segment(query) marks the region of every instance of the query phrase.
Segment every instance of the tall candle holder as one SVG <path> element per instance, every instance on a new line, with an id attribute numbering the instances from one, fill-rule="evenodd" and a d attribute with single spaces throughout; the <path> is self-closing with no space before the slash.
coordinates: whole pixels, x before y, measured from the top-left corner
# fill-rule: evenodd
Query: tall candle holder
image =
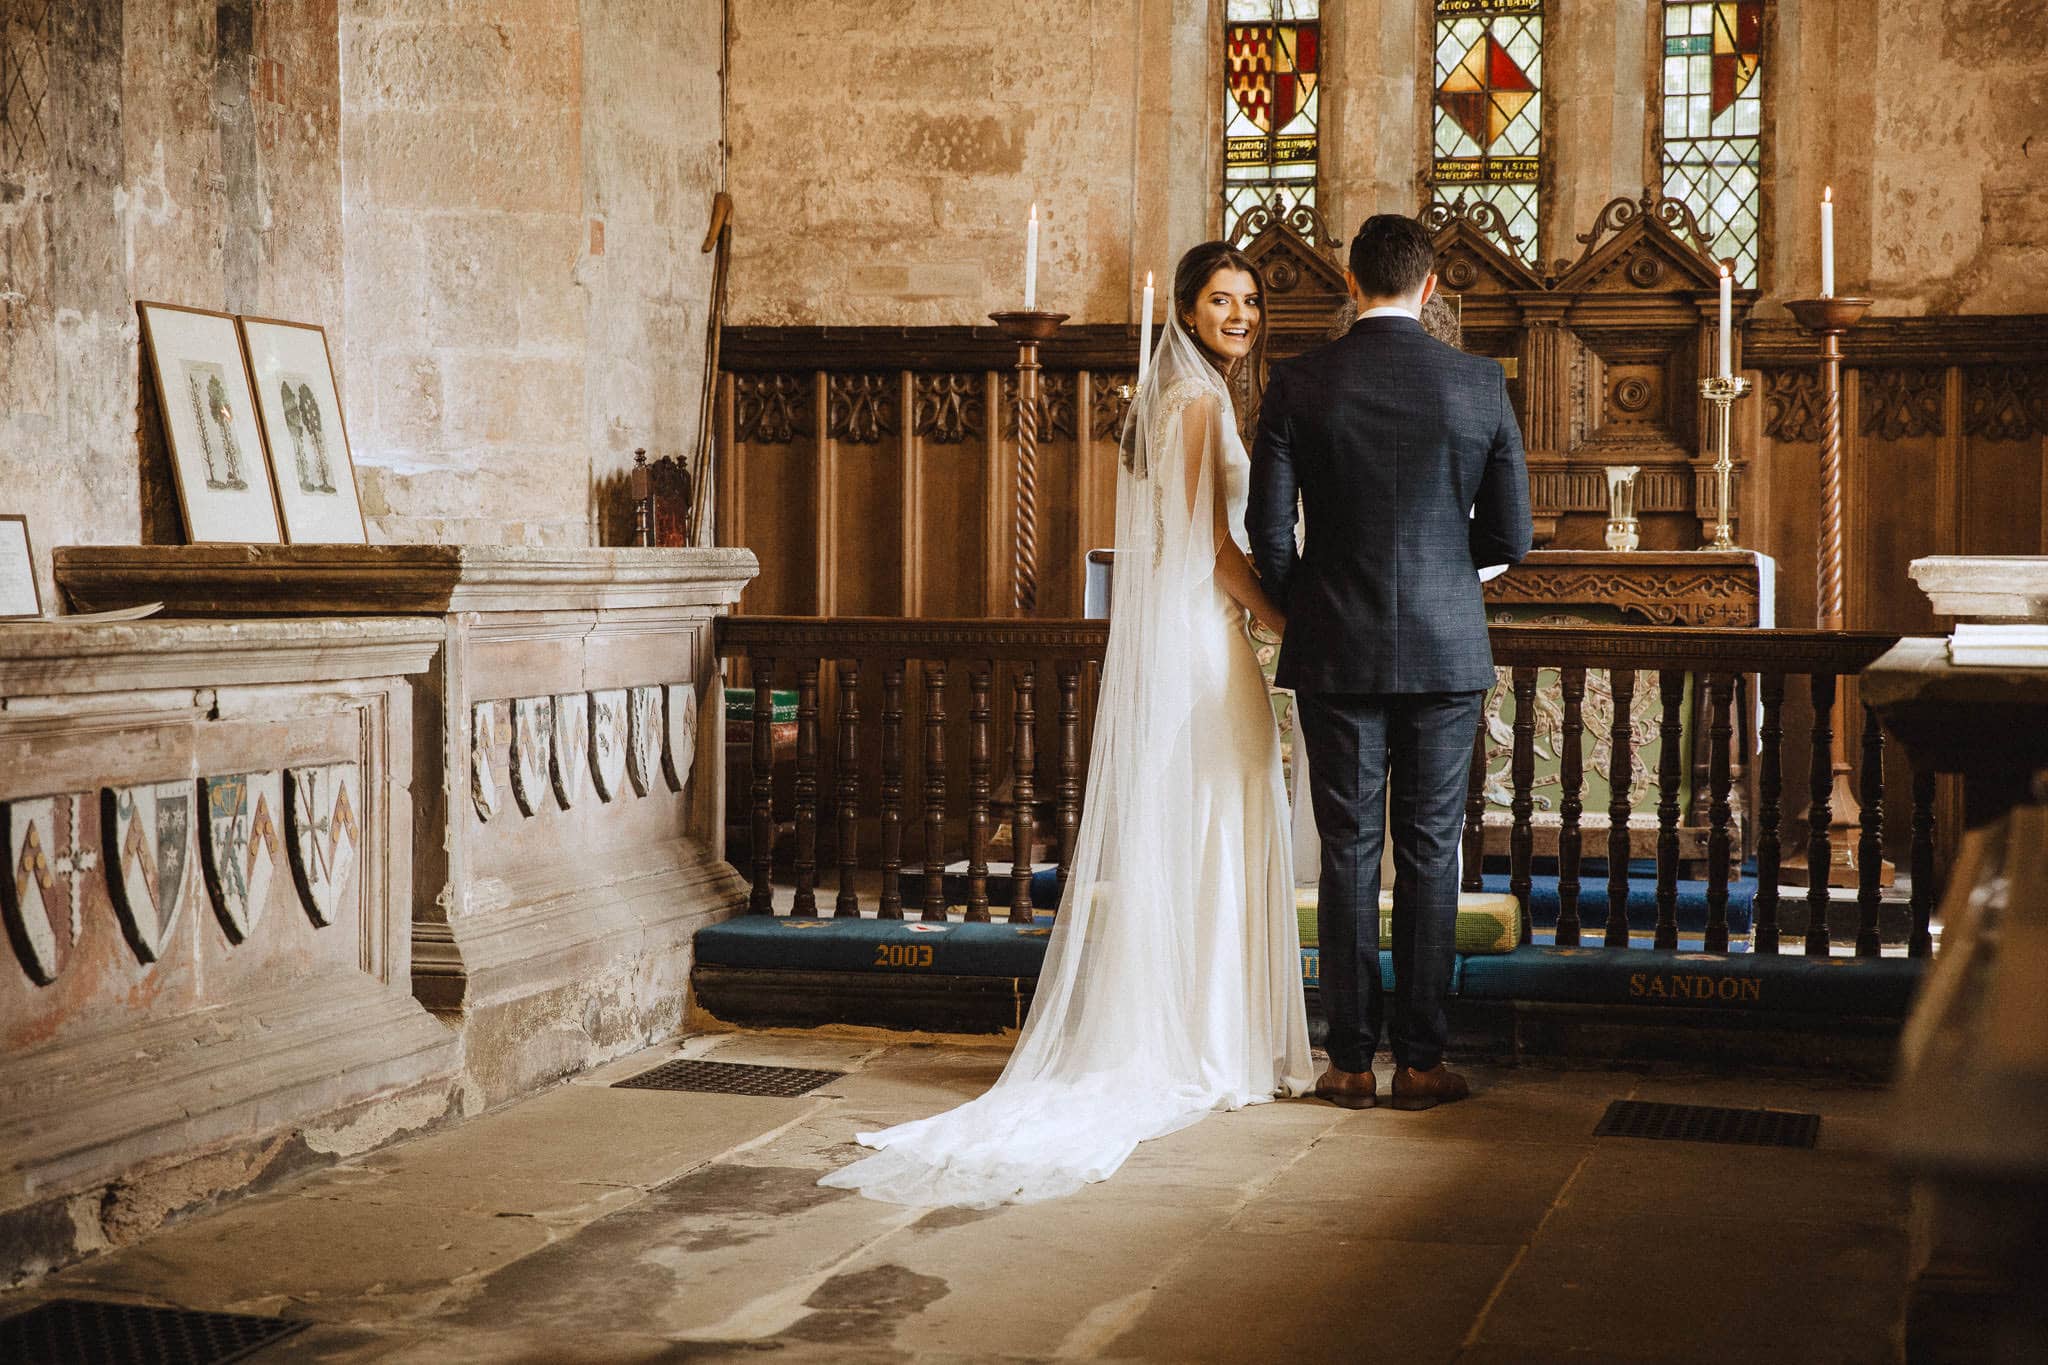
<path id="1" fill-rule="evenodd" d="M 1736 375 L 1714 375 L 1699 382 L 1702 395 L 1713 406 L 1717 445 L 1714 469 L 1716 480 L 1716 521 L 1713 539 L 1707 549 L 1728 550 L 1736 548 L 1731 529 L 1732 489 L 1733 467 L 1731 453 L 1731 406 L 1734 401 L 1748 394 L 1752 386 L 1748 380 Z"/>
<path id="2" fill-rule="evenodd" d="M 1038 345 L 1052 338 L 1069 315 L 1039 310 L 998 311 L 989 315 L 1005 337 L 1018 343 L 1017 419 L 1018 445 L 1013 606 L 1022 615 L 1035 611 L 1037 603 L 1037 522 L 1036 483 L 1040 411 Z"/>
<path id="3" fill-rule="evenodd" d="M 1820 437 L 1821 526 L 1817 560 L 1816 616 L 1820 629 L 1840 630 L 1845 628 L 1842 387 L 1842 338 L 1874 303 L 1864 297 L 1825 297 L 1788 301 L 1787 306 L 1804 329 L 1820 337 L 1820 372 L 1823 406 Z M 1832 710 L 1831 787 L 1829 798 L 1829 867 L 1807 870 L 1810 885 L 1822 882 L 1844 887 L 1857 885 L 1856 836 L 1862 812 L 1850 780 L 1847 697 L 1838 689 Z M 1825 941 L 1809 944 L 1809 951 L 1825 951 Z"/>

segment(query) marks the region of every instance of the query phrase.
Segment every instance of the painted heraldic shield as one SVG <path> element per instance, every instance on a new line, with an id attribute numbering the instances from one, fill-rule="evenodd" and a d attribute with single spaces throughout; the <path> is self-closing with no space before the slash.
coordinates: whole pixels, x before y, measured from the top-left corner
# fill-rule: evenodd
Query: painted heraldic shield
<path id="1" fill-rule="evenodd" d="M 663 695 L 666 712 L 664 724 L 665 743 L 662 758 L 665 779 L 673 791 L 682 792 L 687 784 L 693 767 L 698 714 L 696 689 L 694 683 L 676 683 L 664 687 Z"/>
<path id="2" fill-rule="evenodd" d="M 546 798 L 548 787 L 549 747 L 552 724 L 553 698 L 543 696 L 516 699 L 512 704 L 513 720 L 510 741 L 510 766 L 513 791 L 521 812 L 528 817 L 538 814 Z"/>
<path id="3" fill-rule="evenodd" d="M 353 906 L 360 894 L 357 867 L 361 841 L 359 767 L 353 762 L 290 769 L 286 771 L 287 844 L 295 884 L 310 918 L 319 926 L 331 925 Z"/>
<path id="4" fill-rule="evenodd" d="M 655 686 L 640 686 L 630 690 L 628 736 L 628 775 L 635 791 L 642 796 L 648 795 L 655 785 L 665 738 L 662 688 Z"/>
<path id="5" fill-rule="evenodd" d="M 551 759 L 551 777 L 556 795 L 563 809 L 570 809 L 583 794 L 587 783 L 589 762 L 589 696 L 583 692 L 556 696 L 553 701 Z"/>
<path id="6" fill-rule="evenodd" d="M 599 691 L 589 694 L 589 748 L 591 771 L 600 801 L 609 802 L 620 796 L 624 787 L 628 740 L 627 693 L 624 689 Z"/>
<path id="7" fill-rule="evenodd" d="M 142 963 L 158 961 L 189 892 L 194 793 L 191 783 L 181 782 L 102 788 L 102 835 L 108 887 L 125 935 Z"/>
<path id="8" fill-rule="evenodd" d="M 4 913 L 8 936 L 25 971 L 37 984 L 48 985 L 62 973 L 78 943 L 81 931 L 76 879 L 80 871 L 74 847 L 81 799 L 65 795 L 0 802 L 0 832 L 4 832 L 9 874 L 0 878 L 0 913 Z"/>
<path id="9" fill-rule="evenodd" d="M 202 871 L 216 914 L 232 943 L 246 941 L 265 908 L 274 874 L 282 861 L 283 777 L 278 770 L 200 779 L 200 793 L 209 826 L 201 850 Z"/>

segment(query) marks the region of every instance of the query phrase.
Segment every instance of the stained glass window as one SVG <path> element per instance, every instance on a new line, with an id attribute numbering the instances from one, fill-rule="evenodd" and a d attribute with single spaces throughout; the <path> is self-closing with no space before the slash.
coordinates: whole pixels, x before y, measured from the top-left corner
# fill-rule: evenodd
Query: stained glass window
<path id="1" fill-rule="evenodd" d="M 1315 203 L 1319 148 L 1319 0 L 1227 0 L 1225 42 L 1225 232 L 1250 208 L 1282 195 L 1289 206 Z"/>
<path id="2" fill-rule="evenodd" d="M 1713 0 L 1709 3 L 1665 2 L 1661 129 L 1664 193 L 1688 204 L 1719 258 L 1735 260 L 1737 283 L 1751 287 L 1757 282 L 1762 83 L 1760 77 L 1764 0 Z"/>
<path id="3" fill-rule="evenodd" d="M 1519 243 L 1513 248 L 1527 263 L 1537 263 L 1540 202 L 1544 15 L 1542 0 L 1435 0 L 1435 98 L 1431 198 L 1438 203 L 1486 201 L 1496 208 Z"/>

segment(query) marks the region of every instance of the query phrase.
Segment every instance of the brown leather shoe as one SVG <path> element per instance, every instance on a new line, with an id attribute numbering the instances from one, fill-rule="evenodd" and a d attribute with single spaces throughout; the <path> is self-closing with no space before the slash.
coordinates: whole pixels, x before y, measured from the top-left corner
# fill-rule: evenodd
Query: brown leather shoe
<path id="1" fill-rule="evenodd" d="M 1440 1063 L 1428 1071 L 1419 1071 L 1406 1065 L 1396 1068 L 1392 1084 L 1392 1107 L 1398 1110 L 1416 1111 L 1467 1098 L 1471 1090 L 1463 1076 L 1451 1072 Z"/>
<path id="2" fill-rule="evenodd" d="M 1319 1077 L 1313 1093 L 1317 1097 L 1347 1109 L 1360 1110 L 1373 1108 L 1376 1103 L 1376 1079 L 1371 1071 L 1353 1073 L 1331 1066 Z"/>

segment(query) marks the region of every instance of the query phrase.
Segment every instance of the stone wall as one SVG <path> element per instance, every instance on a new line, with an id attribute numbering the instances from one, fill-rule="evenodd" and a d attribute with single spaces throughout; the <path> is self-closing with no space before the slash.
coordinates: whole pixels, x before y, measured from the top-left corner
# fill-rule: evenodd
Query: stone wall
<path id="1" fill-rule="evenodd" d="M 139 415 L 139 299 L 338 324 L 341 312 L 340 81 L 334 0 L 152 4 L 104 0 L 0 6 L 0 66 L 19 79 L 0 83 L 0 270 L 0 504 L 28 515 L 46 604 L 54 602 L 48 552 L 58 543 L 123 543 L 177 535 L 176 514 L 154 411 Z"/>
<path id="2" fill-rule="evenodd" d="M 181 540 L 157 414 L 142 389 L 136 299 L 318 322 L 328 328 L 372 540 L 590 544 L 634 446 L 667 455 L 695 446 L 710 258 L 697 253 L 720 172 L 720 6 L 710 0 L 534 0 L 487 4 L 472 0 L 22 0 L 0 9 L 0 296 L 0 509 L 28 514 L 46 603 L 56 603 L 48 567 L 54 545 Z"/>
<path id="3" fill-rule="evenodd" d="M 1025 221 L 1034 200 L 1042 220 L 1038 305 L 1093 322 L 1133 317 L 1144 270 L 1170 274 L 1173 250 L 1213 232 L 1216 208 L 1202 198 L 1220 176 L 1220 114 L 1207 83 L 1219 42 L 1205 0 L 1059 0 L 1022 9 L 994 2 L 835 0 L 796 7 L 767 0 L 735 0 L 731 93 L 736 238 L 732 320 L 737 323 L 982 323 L 990 310 L 1021 306 Z"/>
<path id="4" fill-rule="evenodd" d="M 720 34 L 717 4 L 532 0 L 506 5 L 364 5 L 343 20 L 349 344 L 366 510 L 385 539 L 573 545 L 596 540 L 597 492 L 643 445 L 656 455 L 686 452 L 695 442 L 709 260 L 696 252 L 718 182 Z"/>
<path id="5" fill-rule="evenodd" d="M 1045 217 L 1040 302 L 1087 322 L 1135 322 L 1138 280 L 1195 241 L 1220 233 L 1220 0 L 1112 0 L 1032 6 L 1027 19 L 997 0 L 892 5 L 836 0 L 798 6 L 735 0 L 732 178 L 738 209 L 733 321 L 750 323 L 963 324 L 1018 302 L 1025 209 L 1036 197 Z M 2048 157 L 2027 140 L 2048 121 L 2048 13 L 2026 0 L 1776 0 L 1767 82 L 1765 294 L 1774 299 L 1816 292 L 1820 188 L 1832 182 L 1838 201 L 1837 271 L 1842 291 L 1870 287 L 1887 313 L 2020 312 L 2048 310 Z M 1603 203 L 1657 178 L 1652 122 L 1661 50 L 1661 0 L 1551 6 L 1545 99 L 1552 167 L 1541 257 L 1572 257 Z M 1325 5 L 1322 204 L 1340 237 L 1374 211 L 1415 211 L 1430 142 L 1430 0 L 1333 0 Z"/>

